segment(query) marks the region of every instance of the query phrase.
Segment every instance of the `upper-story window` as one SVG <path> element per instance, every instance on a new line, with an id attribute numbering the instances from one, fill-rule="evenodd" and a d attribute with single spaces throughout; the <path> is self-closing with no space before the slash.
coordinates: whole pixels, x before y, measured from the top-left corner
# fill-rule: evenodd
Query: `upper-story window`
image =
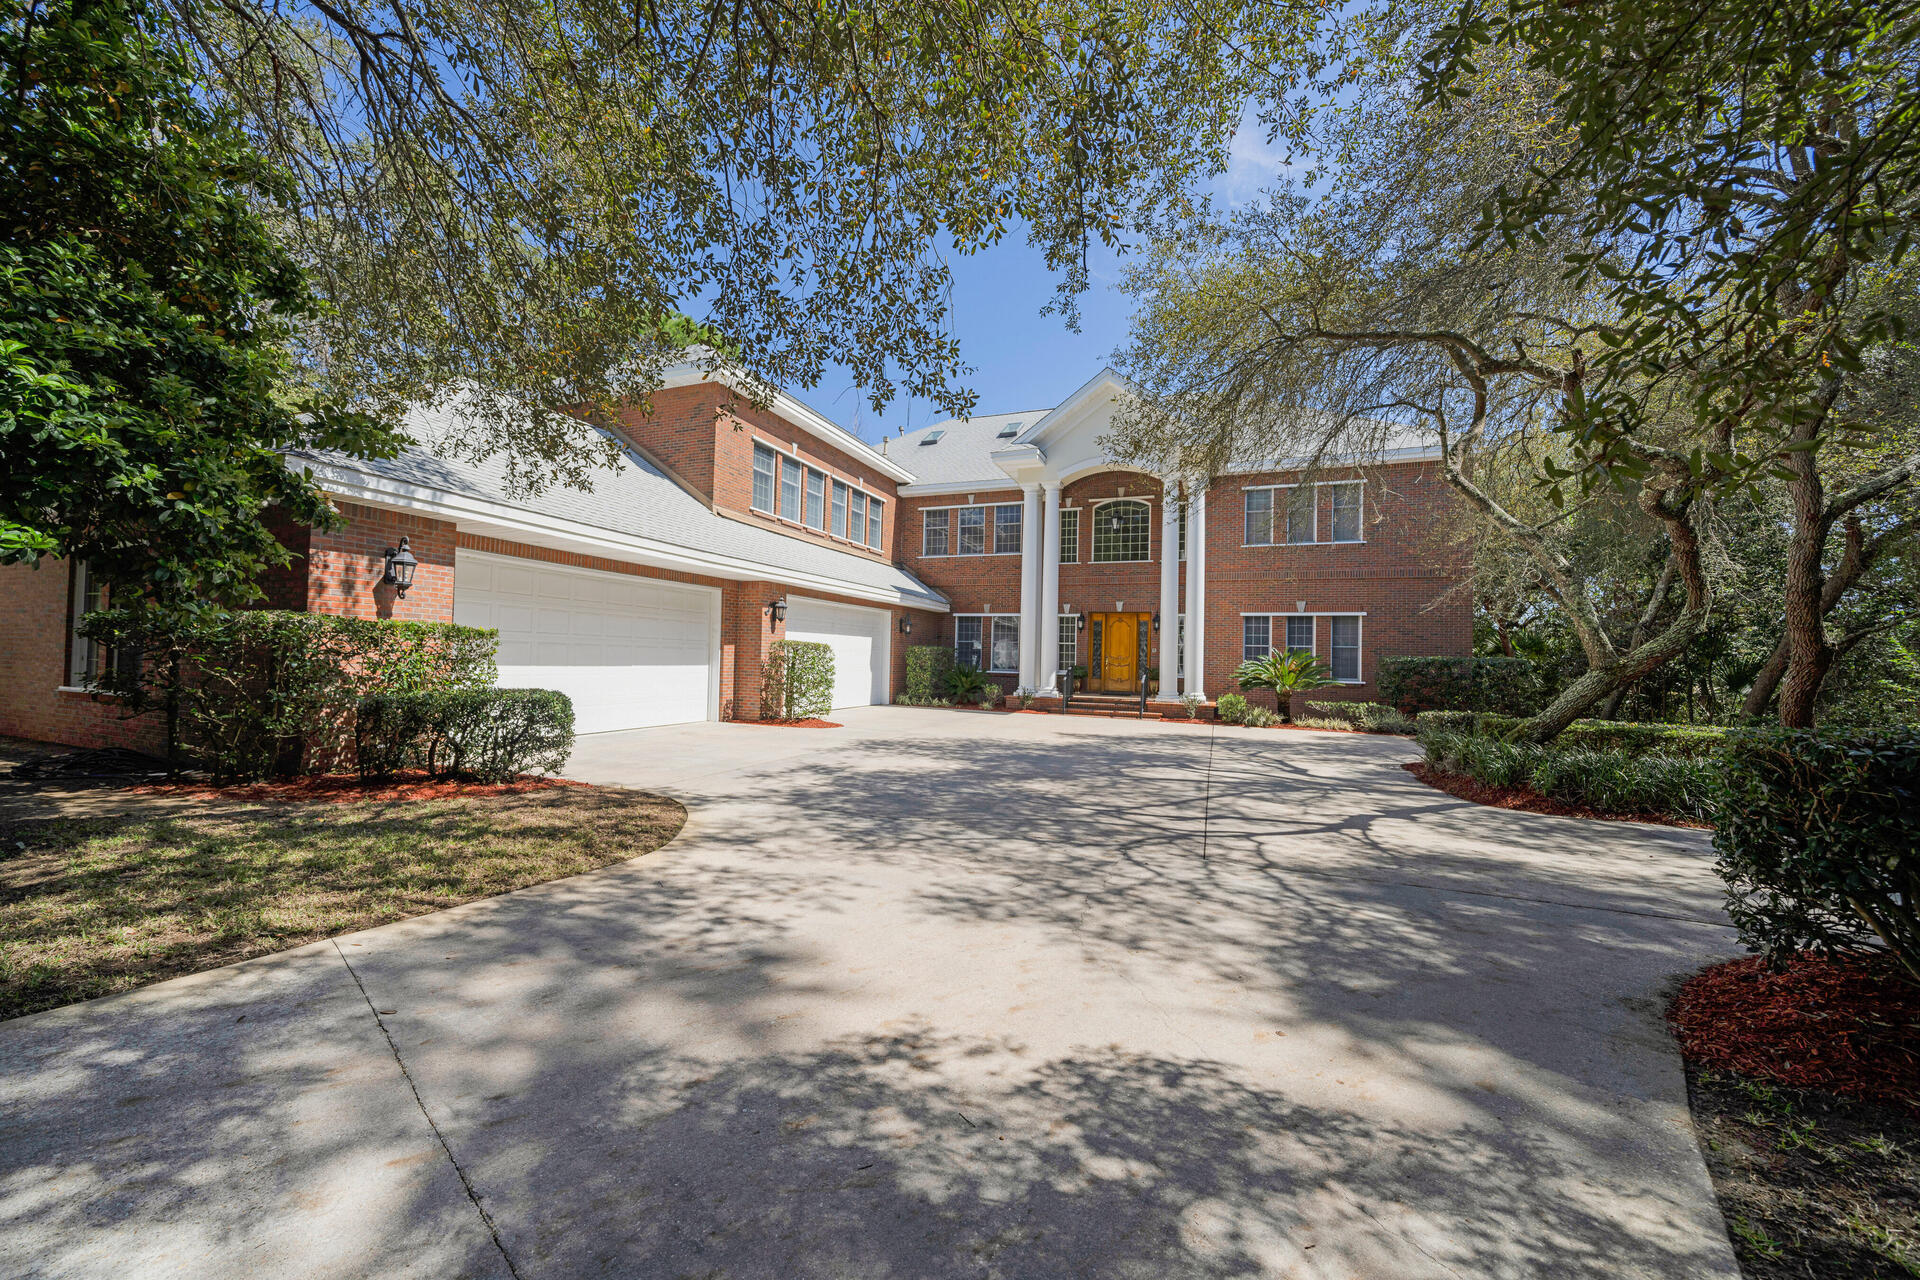
<path id="1" fill-rule="evenodd" d="M 781 474 L 779 515 L 783 518 L 797 523 L 801 522 L 802 516 L 801 506 L 804 469 L 798 462 L 790 458 L 781 458 Z"/>
<path id="2" fill-rule="evenodd" d="M 1329 485 L 1331 499 L 1330 508 L 1332 542 L 1362 542 L 1362 514 L 1364 494 L 1363 481 Z"/>
<path id="3" fill-rule="evenodd" d="M 883 542 L 882 530 L 884 501 L 877 497 L 869 497 L 867 502 L 866 543 L 870 549 L 879 550 Z"/>
<path id="4" fill-rule="evenodd" d="M 835 537 L 847 538 L 848 519 L 849 491 L 847 484 L 835 479 L 832 486 L 830 531 Z"/>
<path id="5" fill-rule="evenodd" d="M 1278 540 L 1295 545 L 1315 542 L 1315 487 L 1310 485 L 1251 487 L 1245 491 L 1244 540 L 1247 545 L 1274 545 Z"/>
<path id="6" fill-rule="evenodd" d="M 1102 504 L 1093 511 L 1094 528 L 1092 561 L 1097 562 L 1117 562 L 1144 561 L 1150 558 L 1150 512 L 1146 503 L 1134 500 L 1119 500 Z"/>
<path id="7" fill-rule="evenodd" d="M 775 511 L 775 499 L 777 464 L 775 452 L 766 445 L 755 443 L 753 450 L 753 467 L 751 505 L 753 509 L 771 514 Z"/>
<path id="8" fill-rule="evenodd" d="M 1060 511 L 1060 562 L 1064 564 L 1079 563 L 1080 530 L 1080 510 L 1076 508 L 1067 508 Z"/>
<path id="9" fill-rule="evenodd" d="M 994 507 L 994 554 L 1017 554 L 1022 550 L 1023 512 L 1021 504 L 1002 504 Z"/>
<path id="10" fill-rule="evenodd" d="M 806 478 L 806 494 L 805 523 L 811 527 L 822 530 L 826 527 L 825 507 L 826 491 L 826 478 L 823 473 L 809 469 Z"/>
<path id="11" fill-rule="evenodd" d="M 960 555 L 985 555 L 985 509 L 980 507 L 966 507 L 958 510 L 958 542 L 956 553 Z"/>
<path id="12" fill-rule="evenodd" d="M 848 539 L 856 543 L 863 543 L 866 539 L 867 505 L 867 495 L 861 490 L 852 490 L 850 496 L 851 504 L 850 509 Z"/>
<path id="13" fill-rule="evenodd" d="M 950 551 L 951 508 L 934 508 L 923 511 L 923 542 L 921 555 L 926 556 L 948 556 Z"/>

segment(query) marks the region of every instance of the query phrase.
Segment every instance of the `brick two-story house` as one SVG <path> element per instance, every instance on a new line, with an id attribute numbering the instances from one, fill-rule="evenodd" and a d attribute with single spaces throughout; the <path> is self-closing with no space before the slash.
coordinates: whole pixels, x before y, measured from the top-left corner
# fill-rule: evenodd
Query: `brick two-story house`
<path id="1" fill-rule="evenodd" d="M 558 688 L 572 695 L 581 732 L 759 715 L 760 674 L 773 640 L 825 640 L 836 652 L 836 707 L 888 702 L 903 685 L 906 646 L 937 642 L 1013 687 L 1053 688 L 1068 668 L 1086 667 L 1086 690 L 1138 693 L 1143 676 L 1162 703 L 1183 689 L 1218 695 L 1243 657 L 1273 647 L 1309 648 L 1330 663 L 1347 696 L 1366 696 L 1383 653 L 1466 654 L 1472 634 L 1461 559 L 1441 533 L 1449 495 L 1428 449 L 1415 443 L 1359 470 L 1243 470 L 1207 478 L 1158 476 L 1112 464 L 1099 445 L 1127 385 L 1109 370 L 1054 409 L 941 423 L 872 447 L 786 395 L 758 409 L 728 386 L 687 367 L 618 424 L 626 456 L 583 489 L 515 490 L 501 465 L 449 461 L 434 445 L 461 428 L 457 410 L 409 423 L 422 445 L 388 461 L 302 456 L 347 522 L 337 531 L 285 530 L 296 562 L 265 585 L 273 606 L 366 616 L 446 620 L 499 628 L 502 684 Z M 74 628 L 101 596 L 81 564 L 0 568 L 0 733 L 82 745 L 152 745 L 157 731 L 88 692 L 102 657 Z M 404 596 L 383 577 L 402 539 L 419 565 Z"/>

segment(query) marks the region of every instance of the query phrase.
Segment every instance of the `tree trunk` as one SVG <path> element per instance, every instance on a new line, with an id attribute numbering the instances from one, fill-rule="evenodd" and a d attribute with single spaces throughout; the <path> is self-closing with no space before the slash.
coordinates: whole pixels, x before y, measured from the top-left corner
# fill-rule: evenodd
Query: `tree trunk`
<path id="1" fill-rule="evenodd" d="M 1677 565 L 1670 553 L 1645 606 L 1636 621 L 1629 645 L 1630 651 L 1644 643 L 1646 632 L 1653 624 L 1670 591 Z M 1609 695 L 1601 714 L 1604 719 L 1617 720 L 1628 686 L 1622 686 Z"/>

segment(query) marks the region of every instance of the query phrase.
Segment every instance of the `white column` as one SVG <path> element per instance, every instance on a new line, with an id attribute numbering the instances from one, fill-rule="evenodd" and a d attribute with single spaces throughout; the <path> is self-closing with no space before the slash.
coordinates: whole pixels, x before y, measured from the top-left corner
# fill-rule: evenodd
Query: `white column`
<path id="1" fill-rule="evenodd" d="M 1159 701 L 1174 701 L 1177 693 L 1177 657 L 1179 594 L 1178 482 L 1176 477 L 1167 477 L 1163 479 L 1162 512 L 1160 533 L 1162 555 L 1160 568 L 1159 615 L 1161 622 L 1159 634 Z"/>
<path id="2" fill-rule="evenodd" d="M 1187 505 L 1188 556 L 1187 563 L 1187 585 L 1186 690 L 1205 694 L 1203 660 L 1205 637 L 1206 495 L 1205 481 L 1190 482 Z"/>
<path id="3" fill-rule="evenodd" d="M 1043 483 L 1044 499 L 1043 535 L 1040 550 L 1042 568 L 1041 611 L 1041 646 L 1039 657 L 1037 687 L 1050 691 L 1059 688 L 1058 660 L 1060 635 L 1059 582 L 1061 529 L 1060 484 L 1056 481 L 1047 481 Z"/>
<path id="4" fill-rule="evenodd" d="M 1024 485 L 1024 509 L 1023 513 L 1019 684 L 1024 687 L 1035 687 L 1039 665 L 1041 570 L 1041 495 L 1039 484 Z"/>

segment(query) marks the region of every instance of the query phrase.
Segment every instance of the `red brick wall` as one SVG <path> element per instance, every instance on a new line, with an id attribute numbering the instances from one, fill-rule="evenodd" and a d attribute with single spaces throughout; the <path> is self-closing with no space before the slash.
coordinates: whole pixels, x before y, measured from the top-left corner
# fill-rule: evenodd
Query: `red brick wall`
<path id="1" fill-rule="evenodd" d="M 1307 612 L 1363 612 L 1361 664 L 1364 684 L 1341 686 L 1310 695 L 1313 700 L 1378 699 L 1374 681 L 1380 659 L 1385 656 L 1470 654 L 1472 639 L 1471 597 L 1466 587 L 1469 565 L 1462 549 L 1451 540 L 1457 499 L 1431 463 L 1324 474 L 1318 479 L 1364 478 L 1366 485 L 1363 518 L 1364 543 L 1244 547 L 1244 489 L 1299 479 L 1293 473 L 1216 479 L 1208 494 L 1206 686 L 1209 696 L 1234 690 L 1230 675 L 1242 660 L 1243 612 L 1292 613 L 1303 599 Z M 1316 651 L 1324 662 L 1330 655 L 1330 621 L 1316 619 Z M 1321 510 L 1320 537 L 1328 538 L 1328 512 Z"/>
<path id="2" fill-rule="evenodd" d="M 652 451 L 710 499 L 716 509 L 785 534 L 890 562 L 895 558 L 895 534 L 900 514 L 895 482 L 850 454 L 823 441 L 769 410 L 758 409 L 722 385 L 710 383 L 658 391 L 645 410 L 637 406 L 619 415 L 622 426 L 635 442 Z M 752 451 L 757 438 L 810 467 L 883 498 L 882 546 L 876 550 L 752 510 Z"/>
<path id="3" fill-rule="evenodd" d="M 71 570 L 69 561 L 47 559 L 36 568 L 24 565 L 0 565 L 0 734 L 74 746 L 125 746 L 159 755 L 164 749 L 164 726 L 156 713 L 129 720 L 117 704 L 85 693 L 61 691 L 67 675 L 67 636 Z"/>
<path id="4" fill-rule="evenodd" d="M 339 502 L 337 507 L 349 523 L 335 532 L 313 531 L 308 544 L 307 611 L 368 618 L 392 618 L 430 621 L 452 620 L 455 525 L 421 516 Z M 402 536 L 409 538 L 409 549 L 419 562 L 412 587 L 402 599 L 394 586 L 383 584 L 386 548 L 397 548 Z"/>

